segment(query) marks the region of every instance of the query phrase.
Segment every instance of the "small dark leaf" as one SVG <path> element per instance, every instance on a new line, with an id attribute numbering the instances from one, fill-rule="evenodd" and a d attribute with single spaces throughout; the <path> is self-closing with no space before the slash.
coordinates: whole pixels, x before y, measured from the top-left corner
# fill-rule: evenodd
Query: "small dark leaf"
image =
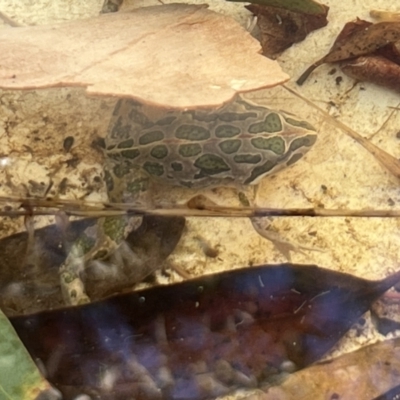
<path id="1" fill-rule="evenodd" d="M 400 65 L 395 63 L 384 57 L 380 56 L 368 55 L 370 56 L 361 56 L 351 61 L 345 62 L 340 68 L 349 76 L 357 80 L 370 82 L 400 92 Z"/>
<path id="2" fill-rule="evenodd" d="M 365 21 L 357 20 L 358 21 L 347 23 L 335 42 L 328 54 L 308 68 L 297 81 L 299 85 L 303 84 L 313 70 L 324 63 L 329 63 L 353 59 L 359 56 L 372 54 L 381 49 L 389 44 L 394 43 L 400 40 L 400 22 L 382 22 L 374 24 Z"/>
<path id="3" fill-rule="evenodd" d="M 328 352 L 358 318 L 369 309 L 372 302 L 400 279 L 400 272 L 380 281 L 369 281 L 314 266 L 284 264 L 280 265 L 253 267 L 216 274 L 171 285 L 152 288 L 78 307 L 45 312 L 29 316 L 11 318 L 11 322 L 33 358 L 40 359 L 47 370 L 48 379 L 61 390 L 67 400 L 84 392 L 93 398 L 110 399 L 201 399 L 225 394 L 239 387 L 254 387 L 263 382 L 270 382 L 312 363 Z"/>
<path id="4" fill-rule="evenodd" d="M 254 4 L 258 4 L 263 6 L 276 7 L 296 12 L 307 14 L 319 14 L 324 13 L 326 6 L 322 4 L 316 2 L 312 0 L 253 0 L 249 1 L 244 1 Z M 234 2 L 245 2 L 242 0 L 227 0 Z"/>
<path id="5" fill-rule="evenodd" d="M 311 32 L 327 25 L 327 15 L 329 7 L 321 5 L 321 13 L 309 13 L 294 11 L 279 7 L 264 6 L 251 4 L 245 7 L 253 13 L 257 18 L 257 24 L 261 33 L 261 43 L 264 55 L 271 58 L 275 58 L 283 51 L 295 43 L 302 41 Z"/>

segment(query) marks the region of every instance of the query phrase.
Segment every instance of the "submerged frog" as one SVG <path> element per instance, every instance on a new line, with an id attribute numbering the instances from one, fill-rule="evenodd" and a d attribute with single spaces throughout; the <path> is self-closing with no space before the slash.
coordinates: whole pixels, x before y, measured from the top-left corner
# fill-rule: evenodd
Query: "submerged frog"
<path id="1" fill-rule="evenodd" d="M 158 182 L 190 188 L 232 185 L 255 185 L 265 176 L 297 162 L 315 143 L 317 136 L 315 128 L 307 122 L 299 120 L 286 113 L 274 111 L 238 97 L 232 102 L 214 110 L 163 111 L 153 118 L 143 111 L 143 105 L 129 99 L 119 100 L 112 115 L 104 143 L 105 161 L 105 180 L 110 201 L 143 203 L 148 205 L 151 200 L 151 185 Z M 66 300 L 71 303 L 87 301 L 83 285 L 79 278 L 79 270 L 85 262 L 94 258 L 104 258 L 117 248 L 129 231 L 127 218 L 108 217 L 100 220 L 97 229 L 87 233 L 73 245 L 65 262 L 61 268 L 61 282 Z M 270 240 L 283 244 L 289 243 L 263 229 L 260 219 L 253 218 L 253 225 L 260 234 Z"/>

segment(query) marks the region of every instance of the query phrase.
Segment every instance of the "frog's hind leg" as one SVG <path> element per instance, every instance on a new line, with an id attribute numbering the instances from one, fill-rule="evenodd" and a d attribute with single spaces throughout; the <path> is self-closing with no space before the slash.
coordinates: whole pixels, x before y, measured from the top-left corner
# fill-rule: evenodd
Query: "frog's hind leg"
<path id="1" fill-rule="evenodd" d="M 64 300 L 67 304 L 74 305 L 89 302 L 90 300 L 86 293 L 84 283 L 85 268 L 88 263 L 93 260 L 100 260 L 109 257 L 120 245 L 129 231 L 135 227 L 127 217 L 109 217 L 99 218 L 95 224 L 87 228 L 70 247 L 65 261 L 60 268 L 60 280 L 62 292 Z M 136 217 L 137 225 L 140 225 L 140 219 Z"/>
<path id="2" fill-rule="evenodd" d="M 310 247 L 304 246 L 300 244 L 286 240 L 279 233 L 272 230 L 273 219 L 269 217 L 254 217 L 250 219 L 253 227 L 259 235 L 268 240 L 271 241 L 275 248 L 289 261 L 291 261 L 291 252 L 297 252 L 306 255 L 304 250 L 311 251 L 322 251 L 321 249 Z"/>
<path id="3" fill-rule="evenodd" d="M 322 249 L 305 246 L 285 239 L 277 232 L 273 230 L 273 217 L 252 217 L 250 219 L 254 229 L 259 235 L 268 240 L 273 244 L 277 251 L 281 253 L 288 261 L 291 261 L 291 252 L 295 252 L 303 254 L 306 254 L 305 251 L 323 251 Z M 250 206 L 250 203 L 246 196 L 243 192 L 239 192 L 239 199 L 243 205 Z M 258 184 L 254 188 L 254 200 L 257 196 Z"/>
<path id="4" fill-rule="evenodd" d="M 89 227 L 83 232 L 78 237 L 67 250 L 67 258 L 60 268 L 60 282 L 64 300 L 67 304 L 74 305 L 89 302 L 90 300 L 85 290 L 84 279 L 86 266 L 93 260 L 103 260 L 107 258 L 117 250 L 131 231 L 139 227 L 142 221 L 142 217 L 129 217 L 125 215 L 98 218 L 95 224 Z M 137 170 L 131 168 L 127 169 L 123 180 L 119 180 L 106 168 L 106 180 L 110 201 L 115 202 L 131 202 L 135 205 L 147 201 L 148 175 L 139 174 Z M 130 260 L 123 260 L 128 263 Z"/>

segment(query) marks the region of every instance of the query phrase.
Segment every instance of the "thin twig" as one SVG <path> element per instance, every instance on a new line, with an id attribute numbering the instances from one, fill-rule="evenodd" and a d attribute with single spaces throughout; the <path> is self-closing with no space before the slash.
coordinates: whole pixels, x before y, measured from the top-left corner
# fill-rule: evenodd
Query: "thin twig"
<path id="1" fill-rule="evenodd" d="M 245 207 L 232 207 L 213 205 L 212 204 L 206 205 L 200 209 L 192 208 L 187 208 L 186 206 L 166 208 L 158 208 L 136 207 L 132 204 L 114 203 L 97 203 L 93 202 L 89 203 L 70 200 L 46 199 L 38 199 L 32 198 L 26 199 L 9 197 L 7 201 L 13 201 L 19 203 L 22 209 L 14 210 L 6 210 L 0 211 L 0 216 L 55 215 L 61 211 L 69 216 L 90 217 L 102 217 L 126 215 L 137 216 L 149 215 L 158 216 L 210 217 L 230 217 L 234 218 L 245 217 L 264 217 L 268 216 L 281 217 L 291 217 L 295 216 L 308 217 L 350 217 L 373 218 L 396 218 L 400 217 L 400 210 L 349 210 L 314 208 L 291 208 L 287 209 L 275 208 Z M 0 197 L 0 201 L 5 199 Z"/>

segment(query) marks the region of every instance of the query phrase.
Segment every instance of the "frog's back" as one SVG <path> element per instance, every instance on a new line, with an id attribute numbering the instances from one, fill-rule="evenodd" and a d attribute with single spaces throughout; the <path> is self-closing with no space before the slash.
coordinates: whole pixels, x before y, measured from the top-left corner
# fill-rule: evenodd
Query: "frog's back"
<path id="1" fill-rule="evenodd" d="M 316 141 L 316 131 L 308 122 L 301 121 L 286 113 L 273 111 L 265 107 L 238 99 L 216 110 L 167 111 L 153 119 L 149 118 L 143 111 L 141 105 L 131 100 L 120 100 L 113 114 L 106 140 L 106 155 L 120 173 L 122 164 L 142 168 L 153 176 L 175 185 L 194 186 L 204 186 L 220 182 L 231 182 L 243 184 L 255 184 L 264 176 L 294 163 L 302 157 Z"/>

